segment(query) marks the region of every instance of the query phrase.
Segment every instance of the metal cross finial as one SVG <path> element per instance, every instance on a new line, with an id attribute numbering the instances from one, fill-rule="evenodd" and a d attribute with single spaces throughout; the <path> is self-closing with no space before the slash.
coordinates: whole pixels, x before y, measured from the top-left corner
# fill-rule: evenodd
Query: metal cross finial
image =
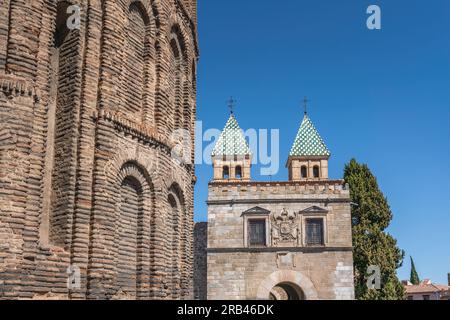
<path id="1" fill-rule="evenodd" d="M 233 114 L 233 110 L 236 104 L 236 100 L 233 99 L 233 97 L 230 97 L 230 100 L 226 103 L 228 103 L 228 107 L 230 108 L 230 113 Z"/>
<path id="2" fill-rule="evenodd" d="M 304 110 L 305 116 L 307 113 L 307 105 L 309 101 L 306 96 L 305 96 L 303 100 Z"/>

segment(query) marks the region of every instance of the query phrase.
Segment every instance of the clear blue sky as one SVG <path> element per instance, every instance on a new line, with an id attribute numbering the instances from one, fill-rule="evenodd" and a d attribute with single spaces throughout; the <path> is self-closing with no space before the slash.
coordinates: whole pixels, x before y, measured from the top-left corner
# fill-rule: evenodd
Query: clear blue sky
<path id="1" fill-rule="evenodd" d="M 280 171 L 272 180 L 284 180 L 288 178 L 284 164 L 302 117 L 300 102 L 306 94 L 310 100 L 309 114 L 331 151 L 330 174 L 331 178 L 342 178 L 345 163 L 354 157 L 360 162 L 367 163 L 375 175 L 392 208 L 394 219 L 388 231 L 398 239 L 399 246 L 407 252 L 404 267 L 398 272 L 402 279 L 409 277 L 409 255 L 413 255 L 420 277 L 446 284 L 446 275 L 450 268 L 450 0 L 398 0 L 394 1 L 328 0 L 315 1 L 297 0 L 270 1 L 266 0 L 199 0 L 199 30 L 201 55 L 198 72 L 198 120 L 203 121 L 203 127 L 222 129 L 229 115 L 225 102 L 231 94 L 237 99 L 236 116 L 242 128 L 280 129 Z M 207 217 L 207 185 L 212 176 L 212 167 L 198 164 L 195 206 L 196 221 L 205 221 Z M 366 26 L 366 8 L 373 3 L 382 8 L 382 31 L 369 31 Z M 253 171 L 254 180 L 268 180 L 257 175 L 259 170 L 256 166 Z"/>

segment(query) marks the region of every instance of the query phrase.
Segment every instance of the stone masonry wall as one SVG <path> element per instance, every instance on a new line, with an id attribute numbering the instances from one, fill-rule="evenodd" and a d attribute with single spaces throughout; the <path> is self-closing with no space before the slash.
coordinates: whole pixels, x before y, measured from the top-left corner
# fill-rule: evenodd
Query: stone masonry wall
<path id="1" fill-rule="evenodd" d="M 332 300 L 348 300 L 354 299 L 353 286 L 353 265 L 352 252 L 338 252 L 325 250 L 321 252 L 296 252 L 285 255 L 285 252 L 212 252 L 208 254 L 208 300 L 250 300 L 261 299 L 258 295 L 258 291 L 265 281 L 278 271 L 300 273 L 311 281 L 317 294 L 316 298 L 305 297 L 309 299 Z M 287 261 L 283 264 L 279 261 L 286 256 Z M 269 300 L 269 293 L 262 298 Z M 267 288 L 267 292 L 273 288 Z M 346 269 L 342 270 L 345 265 Z"/>
<path id="2" fill-rule="evenodd" d="M 206 221 L 201 223 L 196 223 L 194 230 L 194 299 L 199 300 L 207 300 L 207 225 Z"/>
<path id="3" fill-rule="evenodd" d="M 266 183 L 262 182 L 240 183 L 210 183 L 208 202 L 208 299 L 268 299 L 270 290 L 279 282 L 293 282 L 304 291 L 306 299 L 354 299 L 350 202 L 349 191 L 340 180 L 321 182 L 276 182 Z M 248 248 L 245 239 L 247 235 L 244 224 L 244 212 L 257 207 L 269 211 L 268 226 L 268 247 Z M 273 245 L 271 229 L 274 223 L 272 214 L 284 211 L 297 214 L 295 221 L 299 234 L 297 240 L 291 245 Z M 305 243 L 304 226 L 306 219 L 320 217 L 324 219 L 324 246 L 309 247 Z"/>
<path id="4" fill-rule="evenodd" d="M 198 56 L 195 1 L 72 0 L 68 1 L 38 0 L 29 1 L 7 0 L 0 7 L 0 295 L 0 299 L 184 299 L 193 297 L 193 190 L 196 178 L 193 166 L 174 157 L 173 151 L 179 142 L 174 130 L 185 129 L 191 139 L 183 148 L 194 150 L 193 143 L 196 102 L 196 67 Z M 72 4 L 78 5 L 81 10 L 80 29 L 67 30 L 65 9 Z M 169 69 L 174 41 L 180 49 L 180 62 L 176 70 Z M 171 87 L 175 73 L 179 77 L 177 90 Z M 68 283 L 69 276 L 73 276 L 81 282 Z M 132 69 L 125 61 L 137 61 Z M 176 197 L 175 206 L 169 200 Z"/>

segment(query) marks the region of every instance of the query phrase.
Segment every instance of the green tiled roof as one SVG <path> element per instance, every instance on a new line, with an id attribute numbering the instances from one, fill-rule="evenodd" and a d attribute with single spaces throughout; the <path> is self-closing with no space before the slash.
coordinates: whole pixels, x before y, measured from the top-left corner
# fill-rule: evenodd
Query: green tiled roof
<path id="1" fill-rule="evenodd" d="M 294 143 L 291 149 L 290 156 L 296 157 L 311 156 L 325 156 L 329 157 L 331 154 L 315 127 L 310 118 L 305 114 L 299 130 Z"/>
<path id="2" fill-rule="evenodd" d="M 234 115 L 235 114 L 231 114 L 212 152 L 212 156 L 246 155 L 252 154 L 245 138 L 242 130 L 239 125 Z"/>

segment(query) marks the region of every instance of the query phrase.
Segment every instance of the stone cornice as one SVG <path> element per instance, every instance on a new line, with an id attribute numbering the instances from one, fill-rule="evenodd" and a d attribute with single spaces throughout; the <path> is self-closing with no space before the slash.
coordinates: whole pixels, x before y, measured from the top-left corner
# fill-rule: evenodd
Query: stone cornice
<path id="1" fill-rule="evenodd" d="M 313 253 L 330 252 L 351 252 L 354 248 L 350 246 L 334 247 L 319 246 L 321 247 L 285 247 L 287 248 L 281 247 L 261 247 L 247 248 L 243 247 L 237 248 L 208 248 L 207 251 L 209 253 L 260 253 L 289 252 Z"/>
<path id="2" fill-rule="evenodd" d="M 344 186 L 344 180 L 341 179 L 337 180 L 329 180 L 307 181 L 252 181 L 248 182 L 238 181 L 211 181 L 208 186 L 228 186 L 232 187 L 237 186 L 245 187 L 258 186 L 313 186 L 317 185 L 320 186 L 324 186 L 328 185 L 331 186 L 335 185 Z"/>
<path id="3" fill-rule="evenodd" d="M 93 113 L 94 120 L 101 119 L 111 122 L 120 130 L 131 135 L 136 138 L 140 139 L 148 143 L 156 145 L 163 147 L 166 151 L 170 152 L 175 145 L 165 137 L 157 132 L 157 130 L 155 127 L 149 126 L 143 124 L 139 124 L 125 117 L 120 113 L 107 110 L 100 110 Z"/>
<path id="4" fill-rule="evenodd" d="M 110 122 L 114 125 L 116 129 L 144 142 L 161 148 L 169 154 L 171 153 L 176 144 L 162 135 L 158 133 L 155 127 L 137 123 L 134 121 L 125 117 L 121 113 L 103 109 L 103 110 L 93 112 L 92 116 L 94 120 L 103 119 L 106 121 Z M 190 172 L 194 173 L 194 166 L 191 164 L 179 164 Z M 196 182 L 196 178 L 192 182 Z"/>
<path id="5" fill-rule="evenodd" d="M 246 204 L 250 205 L 265 204 L 273 204 L 296 203 L 322 203 L 326 204 L 333 203 L 350 203 L 352 199 L 348 198 L 296 198 L 292 199 L 280 198 L 269 199 L 238 199 L 216 200 L 212 200 L 206 201 L 207 205 L 221 205 L 219 206 L 225 205 Z"/>

